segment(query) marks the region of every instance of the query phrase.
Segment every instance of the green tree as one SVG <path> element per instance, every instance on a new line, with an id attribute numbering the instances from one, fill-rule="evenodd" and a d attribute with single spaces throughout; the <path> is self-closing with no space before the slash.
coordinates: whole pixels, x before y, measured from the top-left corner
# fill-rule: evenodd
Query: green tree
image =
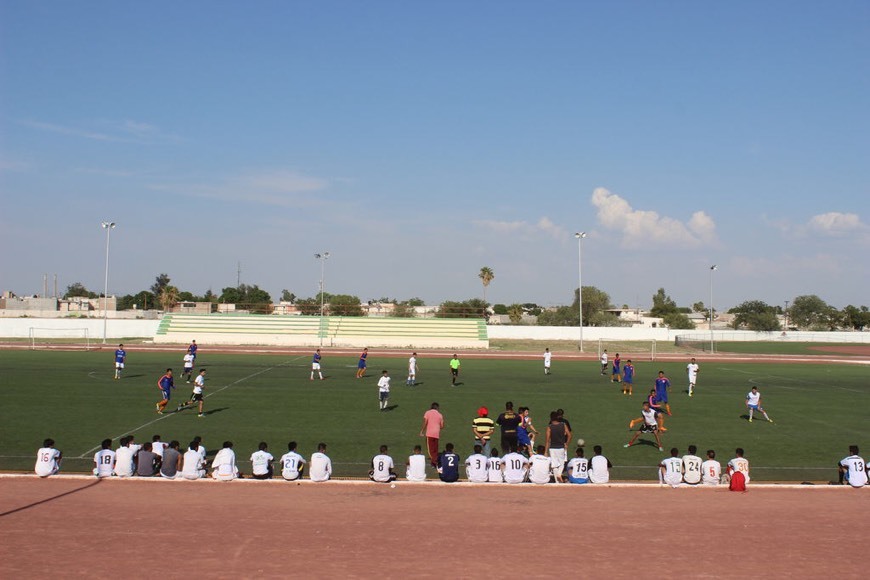
<path id="1" fill-rule="evenodd" d="M 526 312 L 527 313 L 532 316 L 538 316 L 544 310 L 540 306 L 534 303 L 523 303 L 522 305 Z"/>
<path id="2" fill-rule="evenodd" d="M 312 316 L 320 314 L 320 300 L 313 298 L 305 298 L 296 300 L 295 305 L 299 310 L 302 315 Z"/>
<path id="3" fill-rule="evenodd" d="M 483 301 L 485 306 L 487 302 L 486 297 L 486 292 L 487 288 L 494 278 L 495 276 L 493 271 L 489 266 L 485 266 L 480 269 L 479 275 L 478 275 L 482 282 L 483 288 Z"/>
<path id="4" fill-rule="evenodd" d="M 576 306 L 561 306 L 554 309 L 546 309 L 539 314 L 537 320 L 537 325 L 542 326 L 579 326 L 579 312 Z"/>
<path id="5" fill-rule="evenodd" d="M 294 303 L 297 298 L 295 294 L 286 289 L 283 289 L 281 295 L 281 301 L 285 302 Z"/>
<path id="6" fill-rule="evenodd" d="M 828 311 L 829 307 L 826 302 L 816 295 L 804 295 L 796 297 L 793 301 L 789 309 L 789 323 L 799 328 L 821 330 L 828 328 Z"/>
<path id="7" fill-rule="evenodd" d="M 659 288 L 655 295 L 652 298 L 653 306 L 650 312 L 650 316 L 664 318 L 666 315 L 679 312 L 677 306 L 674 300 L 665 292 L 664 288 Z"/>
<path id="8" fill-rule="evenodd" d="M 415 307 L 421 307 L 425 305 L 424 301 L 421 299 L 417 297 L 413 297 L 405 301 L 408 305 L 408 306 Z"/>
<path id="9" fill-rule="evenodd" d="M 486 306 L 485 302 L 478 298 L 474 298 L 464 301 L 446 301 L 440 304 L 435 316 L 441 318 L 478 318 L 482 317 L 486 318 Z"/>
<path id="10" fill-rule="evenodd" d="M 508 309 L 507 305 L 503 304 L 496 304 L 491 307 L 494 313 L 494 314 L 501 315 L 507 315 L 508 313 Z"/>
<path id="11" fill-rule="evenodd" d="M 164 288 L 170 284 L 170 278 L 166 273 L 162 273 L 157 275 L 155 279 L 155 283 L 151 286 L 150 290 L 153 295 L 159 297 L 162 293 Z"/>
<path id="12" fill-rule="evenodd" d="M 518 326 L 521 322 L 525 311 L 521 304 L 514 303 L 508 307 L 508 315 L 511 323 Z"/>
<path id="13" fill-rule="evenodd" d="M 852 305 L 847 305 L 842 312 L 843 326 L 846 328 L 862 331 L 865 327 L 870 326 L 870 313 L 867 306 L 861 306 L 860 308 Z"/>
<path id="14" fill-rule="evenodd" d="M 360 299 L 355 296 L 338 294 L 332 296 L 329 305 L 329 309 L 330 315 L 343 316 L 363 316 L 363 312 Z"/>
<path id="15" fill-rule="evenodd" d="M 772 331 L 779 330 L 781 326 L 776 315 L 776 308 L 760 300 L 746 301 L 735 307 L 730 309 L 728 312 L 735 315 L 732 324 L 733 328 L 737 329 L 744 327 L 750 330 L 759 331 Z"/>
<path id="16" fill-rule="evenodd" d="M 583 303 L 583 322 L 584 326 L 602 326 L 601 322 L 610 319 L 604 316 L 607 310 L 611 308 L 611 304 L 609 294 L 593 286 L 585 286 L 582 291 Z M 577 311 L 578 305 L 578 298 L 579 292 L 575 290 L 572 307 Z M 579 315 L 578 313 L 576 325 L 579 325 Z M 615 320 L 615 315 L 611 318 Z"/>
<path id="17" fill-rule="evenodd" d="M 709 313 L 707 309 L 702 301 L 701 301 L 694 303 L 692 306 L 692 311 L 696 313 L 707 313 L 709 317 Z"/>
<path id="18" fill-rule="evenodd" d="M 98 294 L 90 291 L 82 284 L 79 282 L 75 282 L 67 287 L 66 291 L 63 297 L 66 299 L 76 297 L 97 298 Z"/>
<path id="19" fill-rule="evenodd" d="M 232 287 L 227 287 L 223 289 L 219 299 L 220 303 L 227 303 L 236 304 L 237 306 L 255 313 L 270 313 L 272 310 L 272 300 L 270 294 L 256 285 L 250 286 L 242 283 L 238 288 Z"/>
<path id="20" fill-rule="evenodd" d="M 167 312 L 178 303 L 178 299 L 179 293 L 178 288 L 172 285 L 165 285 L 163 288 L 158 298 L 162 309 Z"/>
<path id="21" fill-rule="evenodd" d="M 397 302 L 391 314 L 392 317 L 405 318 L 409 318 L 416 317 L 416 311 L 413 306 L 409 305 L 407 301 Z"/>
<path id="22" fill-rule="evenodd" d="M 694 329 L 695 325 L 687 315 L 683 313 L 675 311 L 665 315 L 662 319 L 665 325 L 672 329 Z"/>

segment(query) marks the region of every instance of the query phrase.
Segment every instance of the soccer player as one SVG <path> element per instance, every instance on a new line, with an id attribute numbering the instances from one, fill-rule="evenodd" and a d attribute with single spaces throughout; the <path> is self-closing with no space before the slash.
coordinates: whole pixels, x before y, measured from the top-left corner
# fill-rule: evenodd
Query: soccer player
<path id="1" fill-rule="evenodd" d="M 630 441 L 623 446 L 626 448 L 631 447 L 641 434 L 652 433 L 660 451 L 664 451 L 662 445 L 659 435 L 655 411 L 650 408 L 649 402 L 644 401 L 642 409 L 641 425 Z M 639 420 L 635 419 L 629 424 L 631 425 Z"/>
<path id="2" fill-rule="evenodd" d="M 432 467 L 437 469 L 438 465 L 438 460 L 440 432 L 444 425 L 444 420 L 443 415 L 439 412 L 440 407 L 437 402 L 433 402 L 428 411 L 424 413 L 420 436 L 426 438 L 427 448 L 428 453 Z"/>
<path id="3" fill-rule="evenodd" d="M 611 462 L 603 455 L 601 446 L 597 445 L 593 447 L 594 455 L 589 464 L 589 481 L 594 484 L 601 484 L 609 482 L 609 471 L 612 467 Z"/>
<path id="4" fill-rule="evenodd" d="M 461 363 L 455 353 L 449 363 L 451 371 L 452 383 L 453 387 L 456 385 L 456 381 L 459 375 Z"/>
<path id="5" fill-rule="evenodd" d="M 459 455 L 454 452 L 454 445 L 448 442 L 445 447 L 445 451 L 439 455 L 438 464 L 438 468 L 439 478 L 444 482 L 450 483 L 458 481 L 459 477 L 459 471 L 460 459 Z"/>
<path id="6" fill-rule="evenodd" d="M 189 352 L 184 355 L 183 360 L 183 371 L 182 375 L 186 383 L 190 383 L 193 370 L 194 359 L 195 357 Z"/>
<path id="7" fill-rule="evenodd" d="M 621 359 L 619 353 L 617 353 L 612 361 L 612 375 L 611 382 L 621 383 Z"/>
<path id="8" fill-rule="evenodd" d="M 223 443 L 222 449 L 217 452 L 211 466 L 212 468 L 212 477 L 217 480 L 224 481 L 230 481 L 240 477 L 239 471 L 236 465 L 236 457 L 233 448 L 233 444 L 230 440 Z"/>
<path id="9" fill-rule="evenodd" d="M 706 452 L 707 460 L 702 463 L 702 485 L 717 485 L 720 483 L 721 473 L 721 464 L 715 460 L 715 450 L 709 450 Z"/>
<path id="10" fill-rule="evenodd" d="M 499 415 L 495 423 L 500 426 L 501 436 L 501 452 L 507 454 L 511 449 L 516 450 L 518 446 L 518 440 L 517 429 L 522 419 L 514 412 L 512 400 L 505 403 L 505 411 Z"/>
<path id="11" fill-rule="evenodd" d="M 773 423 L 772 419 L 768 415 L 761 405 L 761 395 L 756 386 L 753 386 L 746 397 L 746 404 L 749 410 L 749 416 L 748 420 L 751 424 L 753 417 L 755 411 L 761 412 L 768 422 Z"/>
<path id="12" fill-rule="evenodd" d="M 198 346 L 195 340 L 192 340 L 189 346 L 188 345 L 187 353 L 191 354 L 193 356 L 193 360 L 195 363 L 195 359 L 197 355 L 198 347 Z"/>
<path id="13" fill-rule="evenodd" d="M 316 371 L 320 380 L 324 380 L 321 370 L 321 360 L 322 358 L 321 351 L 318 347 L 315 352 L 312 359 L 311 369 L 310 380 L 314 380 L 314 375 Z"/>
<path id="14" fill-rule="evenodd" d="M 372 468 L 369 473 L 370 479 L 375 482 L 388 483 L 395 481 L 397 477 L 394 470 L 394 464 L 392 458 L 387 454 L 388 448 L 386 445 L 380 445 L 379 454 L 373 457 L 372 462 Z"/>
<path id="15" fill-rule="evenodd" d="M 662 485 L 666 484 L 672 487 L 677 487 L 681 484 L 683 479 L 682 466 L 682 459 L 678 456 L 679 452 L 677 448 L 670 449 L 671 457 L 661 461 L 659 467 L 659 481 Z"/>
<path id="16" fill-rule="evenodd" d="M 136 471 L 136 456 L 139 450 L 139 446 L 133 443 L 134 439 L 131 435 L 123 436 L 119 441 L 119 447 L 115 453 L 115 463 L 114 472 L 117 477 L 132 477 Z"/>
<path id="17" fill-rule="evenodd" d="M 736 448 L 735 453 L 736 457 L 730 460 L 727 464 L 727 472 L 730 478 L 736 472 L 741 472 L 744 477 L 745 483 L 749 483 L 750 479 L 749 472 L 749 461 L 744 458 L 744 450 L 741 448 Z"/>
<path id="18" fill-rule="evenodd" d="M 499 456 L 497 449 L 492 449 L 490 456 L 487 460 L 487 482 L 500 483 L 504 482 L 504 478 L 502 466 L 503 464 L 502 460 Z"/>
<path id="19" fill-rule="evenodd" d="M 551 374 L 551 366 L 552 354 L 549 349 L 550 348 L 546 348 L 543 355 L 544 365 L 544 373 L 547 375 Z"/>
<path id="20" fill-rule="evenodd" d="M 701 458 L 697 456 L 697 449 L 696 445 L 689 445 L 687 454 L 682 457 L 683 477 L 683 481 L 690 485 L 696 485 L 701 483 L 702 475 L 702 462 Z"/>
<path id="21" fill-rule="evenodd" d="M 201 479 L 206 475 L 205 462 L 200 452 L 200 444 L 194 439 L 190 444 L 188 449 L 183 456 L 182 470 L 181 474 L 184 479 L 192 480 Z"/>
<path id="22" fill-rule="evenodd" d="M 465 462 L 467 479 L 471 482 L 476 483 L 484 483 L 488 481 L 488 458 L 482 453 L 483 449 L 481 445 L 474 445 L 473 454 L 468 457 Z"/>
<path id="23" fill-rule="evenodd" d="M 524 407 L 519 414 L 521 419 L 521 425 L 527 432 L 530 442 L 530 450 L 535 444 L 536 436 L 540 433 L 533 425 L 529 407 Z M 560 421 L 564 421 L 567 425 L 567 422 L 560 418 Z M 570 424 L 569 429 L 570 431 Z"/>
<path id="24" fill-rule="evenodd" d="M 358 363 L 358 368 L 356 374 L 356 378 L 361 379 L 365 375 L 367 364 L 368 349 L 369 348 L 365 347 L 360 355 Z"/>
<path id="25" fill-rule="evenodd" d="M 417 353 L 413 352 L 408 362 L 408 376 L 406 382 L 407 386 L 416 386 L 416 376 L 418 368 L 417 361 Z"/>
<path id="26" fill-rule="evenodd" d="M 110 477 L 113 475 L 115 460 L 115 452 L 111 449 L 112 439 L 106 439 L 101 442 L 101 448 L 94 456 L 94 462 L 95 466 L 93 470 L 94 475 L 99 478 Z"/>
<path id="27" fill-rule="evenodd" d="M 516 448 L 511 448 L 509 452 L 502 459 L 502 470 L 505 483 L 514 484 L 522 483 L 526 480 L 527 469 L 529 462 L 527 458 L 516 451 Z"/>
<path id="28" fill-rule="evenodd" d="M 664 412 L 662 406 L 657 402 L 656 389 L 651 389 L 647 399 L 647 402 L 652 410 L 656 413 L 656 419 L 657 417 L 659 431 L 666 432 L 667 430 L 664 426 Z M 631 421 L 630 420 L 629 429 L 633 429 L 635 423 L 642 421 L 642 418 L 638 418 Z"/>
<path id="29" fill-rule="evenodd" d="M 517 438 L 517 448 L 518 452 L 527 456 L 534 453 L 531 440 L 523 419 L 523 416 L 526 410 L 526 407 L 518 407 L 518 414 L 520 421 L 516 428 Z"/>
<path id="30" fill-rule="evenodd" d="M 252 472 L 253 478 L 262 480 L 271 479 L 273 475 L 273 468 L 272 463 L 274 458 L 267 450 L 267 442 L 260 442 L 258 446 L 258 450 L 251 455 L 250 459 L 252 466 Z"/>
<path id="31" fill-rule="evenodd" d="M 849 450 L 850 455 L 839 462 L 839 483 L 843 485 L 845 481 L 854 488 L 858 488 L 863 487 L 868 484 L 868 476 L 866 463 L 863 458 L 859 456 L 859 449 L 857 445 L 850 445 Z"/>
<path id="32" fill-rule="evenodd" d="M 536 453 L 531 455 L 529 459 L 529 480 L 535 484 L 546 484 L 550 483 L 551 474 L 557 475 L 556 481 L 561 483 L 561 474 L 558 470 L 558 461 L 552 457 L 548 457 L 544 452 L 545 448 L 543 445 L 538 445 L 536 449 Z"/>
<path id="33" fill-rule="evenodd" d="M 281 456 L 280 461 L 282 472 L 282 477 L 288 481 L 294 481 L 302 478 L 305 460 L 297 451 L 297 441 L 292 441 L 288 443 L 288 452 Z M 312 460 L 314 459 L 312 455 Z"/>
<path id="34" fill-rule="evenodd" d="M 198 402 L 198 417 L 204 417 L 203 409 L 204 403 L 204 383 L 206 379 L 206 369 L 200 369 L 199 373 L 195 379 L 191 399 L 179 406 L 177 409 L 179 411 Z"/>
<path id="35" fill-rule="evenodd" d="M 145 442 L 142 449 L 139 450 L 136 457 L 136 475 L 140 477 L 153 477 L 159 473 L 161 460 L 159 456 L 152 451 L 152 442 Z"/>
<path id="36" fill-rule="evenodd" d="M 422 452 L 422 448 L 419 444 L 414 446 L 413 454 L 409 456 L 406 465 L 406 477 L 407 481 L 418 482 L 426 481 L 426 457 Z"/>
<path id="37" fill-rule="evenodd" d="M 380 411 L 384 411 L 388 408 L 390 389 L 390 378 L 387 370 L 383 370 L 382 375 L 379 379 L 377 384 L 379 391 L 379 399 Z M 356 378 L 362 378 L 360 375 Z"/>
<path id="38" fill-rule="evenodd" d="M 545 453 L 547 453 L 552 461 L 552 470 L 557 483 L 563 483 L 563 478 L 562 474 L 567 460 L 567 453 L 566 448 L 568 443 L 572 437 L 571 431 L 566 423 L 559 420 L 559 415 L 557 411 L 552 411 L 550 417 L 550 422 L 546 430 L 546 440 Z"/>
<path id="39" fill-rule="evenodd" d="M 695 386 L 698 372 L 699 372 L 699 366 L 696 362 L 696 358 L 692 358 L 686 369 L 688 380 L 688 394 L 691 398 L 693 395 Z"/>
<path id="40" fill-rule="evenodd" d="M 601 375 L 605 377 L 608 365 L 608 356 L 607 351 L 605 348 L 600 356 L 601 370 Z"/>
<path id="41" fill-rule="evenodd" d="M 585 484 L 589 483 L 588 474 L 589 461 L 584 457 L 584 449 L 581 447 L 577 447 L 575 453 L 575 457 L 570 460 L 567 467 L 569 475 L 568 478 L 569 483 L 576 484 Z"/>
<path id="42" fill-rule="evenodd" d="M 115 367 L 114 380 L 120 380 L 122 372 L 124 368 L 126 359 L 126 352 L 123 344 L 119 344 L 114 354 L 115 358 Z"/>
<path id="43" fill-rule="evenodd" d="M 626 395 L 633 395 L 633 389 L 634 367 L 631 359 L 629 358 L 623 368 L 622 393 Z"/>
<path id="44" fill-rule="evenodd" d="M 174 480 L 183 469 L 183 462 L 182 455 L 179 450 L 180 443 L 176 440 L 172 440 L 164 451 L 160 472 L 161 477 Z"/>
<path id="45" fill-rule="evenodd" d="M 55 474 L 59 471 L 62 458 L 62 452 L 54 448 L 55 443 L 53 439 L 48 438 L 43 441 L 43 447 L 38 450 L 35 466 L 35 473 L 41 477 L 48 477 Z"/>
<path id="46" fill-rule="evenodd" d="M 664 371 L 660 370 L 655 381 L 656 400 L 658 404 L 662 405 L 666 413 L 670 416 L 671 412 L 668 401 L 668 393 L 671 387 L 669 379 L 665 376 Z"/>
<path id="47" fill-rule="evenodd" d="M 478 416 L 472 421 L 472 431 L 474 439 L 474 444 L 478 444 L 482 447 L 484 455 L 489 455 L 491 451 L 490 443 L 492 435 L 494 434 L 494 427 L 495 423 L 492 419 L 488 417 L 488 408 L 482 405 L 477 411 Z"/>
<path id="48" fill-rule="evenodd" d="M 156 403 L 156 410 L 158 414 L 163 414 L 164 411 L 170 400 L 171 394 L 171 390 L 175 389 L 173 377 L 171 368 L 167 368 L 165 374 L 161 376 L 157 383 L 157 388 L 161 391 L 162 399 Z"/>
<path id="49" fill-rule="evenodd" d="M 317 451 L 312 454 L 310 461 L 310 480 L 313 482 L 324 482 L 330 479 L 332 471 L 332 466 L 330 458 L 326 454 L 327 445 L 322 442 L 318 444 Z"/>

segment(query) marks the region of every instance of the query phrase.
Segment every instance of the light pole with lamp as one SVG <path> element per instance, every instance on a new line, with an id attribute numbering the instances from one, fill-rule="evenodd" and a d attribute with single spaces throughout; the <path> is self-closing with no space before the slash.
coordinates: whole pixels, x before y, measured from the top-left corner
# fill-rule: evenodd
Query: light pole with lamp
<path id="1" fill-rule="evenodd" d="M 711 353 L 715 352 L 714 351 L 714 343 L 713 320 L 714 315 L 713 298 L 713 272 L 717 270 L 717 266 L 713 264 L 710 268 L 710 331 Z"/>
<path id="2" fill-rule="evenodd" d="M 320 322 L 319 324 L 320 346 L 323 346 L 323 326 L 324 304 L 324 283 L 325 261 L 330 257 L 330 253 L 327 251 L 322 253 L 315 253 L 314 257 L 321 261 L 320 293 Z"/>
<path id="3" fill-rule="evenodd" d="M 111 222 L 103 221 L 100 226 L 106 230 L 106 248 L 105 271 L 104 297 L 103 304 L 103 316 L 104 320 L 103 335 L 103 344 L 107 344 L 107 311 L 108 289 L 109 263 L 110 231 L 116 227 L 116 222 Z"/>
<path id="4" fill-rule="evenodd" d="M 580 337 L 580 352 L 584 352 L 583 339 L 583 323 L 582 300 L 582 240 L 587 236 L 587 232 L 577 232 L 574 237 L 578 239 L 578 305 L 579 315 Z"/>

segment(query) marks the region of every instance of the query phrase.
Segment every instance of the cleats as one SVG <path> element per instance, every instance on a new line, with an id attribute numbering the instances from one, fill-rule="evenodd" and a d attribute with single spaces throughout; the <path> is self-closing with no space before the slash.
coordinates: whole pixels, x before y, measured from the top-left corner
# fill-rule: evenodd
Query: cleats
<path id="1" fill-rule="evenodd" d="M 752 423 L 753 421 L 752 417 L 751 419 L 750 417 L 748 420 L 749 423 Z"/>
<path id="2" fill-rule="evenodd" d="M 663 447 L 660 447 L 658 448 L 660 452 L 663 452 L 664 451 Z"/>
<path id="3" fill-rule="evenodd" d="M 205 415 L 203 413 L 199 413 L 197 416 L 200 418 L 203 418 Z"/>
<path id="4" fill-rule="evenodd" d="M 630 444 L 626 444 L 622 447 L 627 448 L 628 448 L 632 445 Z"/>

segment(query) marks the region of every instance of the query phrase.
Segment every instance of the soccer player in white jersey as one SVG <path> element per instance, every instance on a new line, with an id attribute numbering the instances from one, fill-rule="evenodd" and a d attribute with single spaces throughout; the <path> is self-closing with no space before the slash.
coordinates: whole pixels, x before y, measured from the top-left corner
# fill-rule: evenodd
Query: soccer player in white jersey
<path id="1" fill-rule="evenodd" d="M 135 456 L 138 451 L 140 446 L 133 443 L 134 439 L 129 435 L 122 437 L 119 441 L 119 447 L 116 451 L 114 472 L 117 477 L 132 477 L 135 472 Z"/>
<path id="2" fill-rule="evenodd" d="M 387 370 L 383 370 L 382 375 L 379 379 L 377 384 L 379 392 L 378 397 L 379 399 L 380 411 L 386 411 L 389 403 L 390 387 L 390 378 Z"/>
<path id="3" fill-rule="evenodd" d="M 230 481 L 239 477 L 239 471 L 236 464 L 236 457 L 233 448 L 233 443 L 230 441 L 225 441 L 221 449 L 216 454 L 212 464 L 212 477 L 217 480 L 224 481 Z"/>
<path id="4" fill-rule="evenodd" d="M 683 479 L 682 466 L 682 460 L 679 456 L 679 450 L 676 448 L 671 448 L 671 457 L 665 459 L 660 462 L 659 477 L 659 482 L 674 487 L 681 485 Z"/>
<path id="5" fill-rule="evenodd" d="M 608 356 L 606 348 L 600 356 L 601 370 L 601 374 L 602 376 L 606 375 L 607 370 L 608 366 Z"/>
<path id="6" fill-rule="evenodd" d="M 499 456 L 497 449 L 491 449 L 491 455 L 487 460 L 487 481 L 493 483 L 500 483 L 504 482 L 504 477 L 502 467 L 503 463 L 501 458 Z"/>
<path id="7" fill-rule="evenodd" d="M 62 452 L 54 448 L 55 443 L 53 439 L 49 438 L 44 440 L 43 447 L 38 450 L 35 466 L 35 473 L 41 477 L 47 477 L 55 474 L 59 471 L 62 458 Z"/>
<path id="8" fill-rule="evenodd" d="M 369 474 L 371 480 L 377 482 L 388 483 L 396 480 L 396 475 L 394 469 L 394 463 L 391 457 L 387 453 L 389 448 L 385 445 L 380 445 L 379 454 L 375 455 L 372 460 L 372 468 Z"/>
<path id="9" fill-rule="evenodd" d="M 736 457 L 730 460 L 727 464 L 727 472 L 730 477 L 735 471 L 739 471 L 744 475 L 745 481 L 748 484 L 750 480 L 749 471 L 749 461 L 744 458 L 744 450 L 741 448 L 736 448 L 735 453 Z"/>
<path id="10" fill-rule="evenodd" d="M 634 419 L 629 423 L 631 425 L 640 420 L 641 424 L 638 430 L 629 442 L 623 446 L 626 448 L 631 447 L 641 434 L 652 433 L 660 452 L 663 451 L 662 443 L 658 431 L 658 424 L 655 410 L 652 409 L 648 401 L 642 403 L 642 417 L 638 419 Z"/>
<path id="11" fill-rule="evenodd" d="M 252 466 L 252 474 L 254 479 L 259 479 L 263 480 L 272 478 L 273 470 L 272 463 L 274 458 L 267 450 L 267 442 L 260 442 L 258 446 L 258 450 L 251 455 L 250 459 Z"/>
<path id="12" fill-rule="evenodd" d="M 550 477 L 554 470 L 562 464 L 558 460 L 544 455 L 545 447 L 539 444 L 536 449 L 536 453 L 529 458 L 529 479 L 532 483 L 539 484 L 546 484 L 550 482 Z"/>
<path id="13" fill-rule="evenodd" d="M 190 444 L 188 450 L 183 454 L 183 459 L 181 476 L 185 479 L 192 480 L 201 479 L 206 475 L 205 464 L 204 460 L 200 453 L 200 444 L 194 439 Z"/>
<path id="14" fill-rule="evenodd" d="M 330 479 L 332 472 L 332 466 L 330 458 L 325 453 L 327 448 L 326 444 L 322 442 L 318 444 L 317 452 L 313 453 L 310 460 L 310 480 L 314 482 L 324 482 Z"/>
<path id="15" fill-rule="evenodd" d="M 683 479 L 684 482 L 691 485 L 696 485 L 701 482 L 702 474 L 702 462 L 701 458 L 697 456 L 697 447 L 694 445 L 689 445 L 687 454 L 682 457 Z"/>
<path id="16" fill-rule="evenodd" d="M 602 447 L 599 445 L 595 445 L 593 449 L 595 454 L 590 461 L 589 470 L 589 481 L 594 484 L 601 484 L 609 482 L 609 469 L 613 467 L 611 463 L 602 453 Z"/>
<path id="17" fill-rule="evenodd" d="M 183 371 L 182 375 L 185 379 L 186 383 L 190 383 L 193 370 L 193 366 L 195 357 L 192 353 L 189 352 L 184 355 L 183 360 Z"/>
<path id="18" fill-rule="evenodd" d="M 406 480 L 414 482 L 421 482 L 426 480 L 426 469 L 427 457 L 422 452 L 422 448 L 419 444 L 414 446 L 413 454 L 409 456 L 406 465 Z"/>
<path id="19" fill-rule="evenodd" d="M 868 476 L 866 463 L 863 458 L 859 456 L 859 449 L 857 445 L 851 445 L 849 448 L 850 455 L 839 462 L 839 480 L 842 485 L 844 481 L 855 488 L 863 487 L 868 484 Z"/>
<path id="20" fill-rule="evenodd" d="M 708 458 L 701 464 L 702 474 L 702 485 L 717 485 L 720 483 L 721 473 L 721 465 L 715 458 L 715 450 L 708 450 L 706 454 Z"/>
<path id="21" fill-rule="evenodd" d="M 511 446 L 509 453 L 502 458 L 502 469 L 505 482 L 511 484 L 523 483 L 526 478 L 529 461 L 526 457 L 521 454 L 517 453 L 516 448 Z"/>
<path id="22" fill-rule="evenodd" d="M 766 420 L 773 424 L 773 422 L 761 405 L 761 394 L 756 386 L 753 386 L 751 390 L 746 397 L 746 404 L 749 410 L 749 420 L 750 424 L 753 420 L 753 415 L 755 411 L 762 413 Z"/>
<path id="23" fill-rule="evenodd" d="M 306 461 L 297 451 L 297 441 L 292 441 L 288 443 L 288 452 L 281 456 L 280 461 L 283 478 L 288 481 L 294 481 L 302 478 L 303 471 Z"/>
<path id="24" fill-rule="evenodd" d="M 414 386 L 416 383 L 416 376 L 418 368 L 417 363 L 417 354 L 418 353 L 414 352 L 409 359 L 408 364 L 408 376 L 406 382 L 407 386 Z"/>
<path id="25" fill-rule="evenodd" d="M 699 372 L 699 366 L 696 362 L 696 358 L 692 358 L 686 369 L 688 380 L 688 394 L 691 398 L 693 395 L 695 386 L 698 372 Z"/>
<path id="26" fill-rule="evenodd" d="M 584 449 L 581 447 L 577 447 L 575 453 L 575 457 L 570 460 L 567 465 L 568 473 L 568 482 L 574 484 L 586 484 L 589 482 L 588 475 L 588 461 L 584 456 Z"/>
<path id="27" fill-rule="evenodd" d="M 164 450 L 168 445 L 161 440 L 161 435 L 155 434 L 152 438 L 152 452 L 162 459 Z"/>
<path id="28" fill-rule="evenodd" d="M 481 445 L 474 445 L 473 450 L 475 451 L 465 461 L 467 478 L 470 482 L 477 483 L 485 483 L 488 479 L 488 458 L 482 453 L 483 449 Z"/>
<path id="29" fill-rule="evenodd" d="M 101 442 L 101 448 L 94 456 L 94 462 L 95 466 L 93 472 L 95 476 L 99 478 L 110 477 L 113 475 L 115 463 L 115 452 L 111 449 L 112 439 L 106 439 Z"/>
<path id="30" fill-rule="evenodd" d="M 546 348 L 543 355 L 544 365 L 544 371 L 547 375 L 551 374 L 551 366 L 552 354 L 549 349 L 550 348 Z"/>

